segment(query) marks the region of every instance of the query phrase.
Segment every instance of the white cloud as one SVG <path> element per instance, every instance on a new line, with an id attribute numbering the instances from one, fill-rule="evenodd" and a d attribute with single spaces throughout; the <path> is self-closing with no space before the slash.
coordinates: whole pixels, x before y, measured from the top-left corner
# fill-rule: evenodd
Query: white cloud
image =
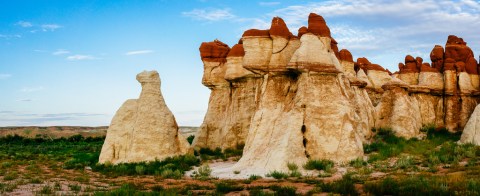
<path id="1" fill-rule="evenodd" d="M 44 87 L 43 86 L 39 86 L 37 87 L 25 87 L 20 90 L 22 92 L 27 93 L 39 91 L 44 90 Z"/>
<path id="2" fill-rule="evenodd" d="M 366 56 L 375 62 L 387 67 L 391 70 L 396 70 L 398 62 L 402 61 L 405 55 L 409 54 L 421 56 L 427 61 L 431 50 L 435 44 L 444 45 L 448 35 L 453 34 L 464 38 L 475 52 L 480 50 L 480 35 L 476 27 L 480 27 L 480 1 L 468 0 L 451 1 L 443 0 L 436 1 L 432 0 L 419 1 L 407 0 L 392 1 L 384 0 L 331 0 L 321 2 L 298 4 L 279 9 L 250 21 L 251 26 L 267 26 L 258 24 L 269 23 L 269 19 L 275 16 L 282 17 L 292 32 L 296 33 L 299 27 L 307 26 L 308 14 L 312 12 L 322 15 L 325 19 L 340 47 L 349 49 L 355 57 Z"/>
<path id="3" fill-rule="evenodd" d="M 9 40 L 10 39 L 19 38 L 23 37 L 21 35 L 17 34 L 10 35 L 0 34 L 0 38 L 3 38 Z"/>
<path id="4" fill-rule="evenodd" d="M 55 55 L 59 55 L 68 54 L 70 53 L 70 51 L 63 49 L 59 49 L 57 50 L 51 54 Z"/>
<path id="5" fill-rule="evenodd" d="M 20 99 L 17 101 L 22 102 L 30 102 L 34 100 L 30 99 Z"/>
<path id="6" fill-rule="evenodd" d="M 0 80 L 2 80 L 10 78 L 12 75 L 10 74 L 0 74 Z"/>
<path id="7" fill-rule="evenodd" d="M 128 56 L 132 55 L 145 54 L 152 53 L 155 51 L 151 50 L 139 50 L 137 51 L 130 51 L 125 53 L 125 55 L 129 55 Z"/>
<path id="8" fill-rule="evenodd" d="M 32 24 L 32 23 L 25 21 L 20 21 L 16 23 L 16 25 L 26 28 L 34 26 Z"/>
<path id="9" fill-rule="evenodd" d="M 259 5 L 262 6 L 273 6 L 281 4 L 280 2 L 259 2 Z"/>
<path id="10" fill-rule="evenodd" d="M 69 56 L 65 59 L 72 61 L 86 60 L 90 60 L 97 59 L 93 56 L 89 55 L 72 55 L 70 56 Z"/>
<path id="11" fill-rule="evenodd" d="M 44 24 L 40 26 L 42 30 L 42 31 L 46 32 L 47 31 L 54 31 L 62 27 L 63 26 L 61 26 L 57 24 Z"/>
<path id="12" fill-rule="evenodd" d="M 236 17 L 235 15 L 231 13 L 229 8 L 224 8 L 226 9 L 195 9 L 191 11 L 187 12 L 182 12 L 182 15 L 185 16 L 189 17 L 195 20 L 208 21 L 218 21 L 232 19 Z"/>

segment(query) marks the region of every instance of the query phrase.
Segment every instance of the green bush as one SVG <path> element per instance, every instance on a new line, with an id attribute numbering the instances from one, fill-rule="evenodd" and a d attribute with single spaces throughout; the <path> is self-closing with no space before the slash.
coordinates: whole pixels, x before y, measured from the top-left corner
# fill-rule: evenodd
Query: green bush
<path id="1" fill-rule="evenodd" d="M 335 193 L 337 193 L 343 195 L 350 195 L 352 196 L 359 195 L 355 187 L 355 182 L 352 178 L 351 174 L 345 174 L 342 179 L 334 182 L 328 183 L 324 183 L 322 182 L 316 185 L 324 192 Z"/>
<path id="2" fill-rule="evenodd" d="M 334 164 L 333 161 L 329 160 L 308 160 L 306 164 L 304 165 L 304 169 L 311 170 L 322 170 L 326 171 L 332 168 L 333 168 Z"/>
<path id="3" fill-rule="evenodd" d="M 262 177 L 258 175 L 253 174 L 249 176 L 249 180 L 257 180 L 262 178 Z"/>
<path id="4" fill-rule="evenodd" d="M 187 137 L 187 142 L 188 140 L 189 144 L 193 144 L 192 143 L 195 137 L 195 135 L 191 135 Z"/>
<path id="5" fill-rule="evenodd" d="M 272 177 L 276 179 L 286 179 L 290 176 L 288 174 L 280 171 L 276 171 L 276 170 L 272 172 L 271 172 L 268 174 L 266 175 Z"/>
<path id="6" fill-rule="evenodd" d="M 217 193 L 221 193 L 223 194 L 231 192 L 240 191 L 244 190 L 244 187 L 242 186 L 236 185 L 235 182 L 225 181 L 223 181 L 215 184 L 216 190 Z"/>
<path id="7" fill-rule="evenodd" d="M 274 186 L 276 185 L 270 187 L 270 189 L 274 191 L 276 196 L 293 196 L 297 195 L 296 193 L 296 189 L 295 187 L 287 186 Z"/>

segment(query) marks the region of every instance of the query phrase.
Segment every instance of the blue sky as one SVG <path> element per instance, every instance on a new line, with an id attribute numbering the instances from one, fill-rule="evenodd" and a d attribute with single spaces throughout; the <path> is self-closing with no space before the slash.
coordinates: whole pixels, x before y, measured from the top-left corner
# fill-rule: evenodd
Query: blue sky
<path id="1" fill-rule="evenodd" d="M 0 126 L 48 125 L 76 125 L 89 126 L 108 125 L 113 115 L 125 100 L 138 97 L 141 88 L 134 75 L 144 70 L 158 70 L 162 81 L 162 91 L 167 103 L 180 125 L 199 126 L 207 109 L 209 90 L 201 84 L 203 66 L 199 56 L 198 48 L 203 41 L 221 40 L 231 46 L 237 42 L 244 30 L 251 28 L 268 28 L 272 17 L 281 16 L 295 35 L 300 26 L 307 24 L 308 13 L 314 12 L 325 17 L 340 48 L 347 48 L 353 53 L 354 58 L 365 57 L 393 71 L 397 69 L 397 64 L 408 54 L 422 57 L 429 63 L 429 53 L 435 44 L 444 45 L 448 34 L 454 34 L 464 38 L 477 56 L 480 49 L 480 0 L 442 1 L 388 1 L 368 0 L 307 1 L 301 0 L 293 1 L 183 0 L 77 1 L 54 0 L 44 1 L 0 0 Z"/>

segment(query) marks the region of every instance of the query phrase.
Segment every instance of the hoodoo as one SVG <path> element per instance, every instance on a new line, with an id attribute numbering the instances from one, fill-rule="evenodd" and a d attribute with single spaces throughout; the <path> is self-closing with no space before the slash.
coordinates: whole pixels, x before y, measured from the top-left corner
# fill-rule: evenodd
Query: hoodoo
<path id="1" fill-rule="evenodd" d="M 137 81 L 141 83 L 142 87 L 142 91 L 139 98 L 127 100 L 116 113 L 107 132 L 106 138 L 101 151 L 99 159 L 99 163 L 113 163 L 111 164 L 161 160 L 168 157 L 186 154 L 189 150 L 189 145 L 187 141 L 179 132 L 177 124 L 173 115 L 166 105 L 160 89 L 160 81 L 159 74 L 155 71 L 145 72 L 137 74 Z"/>
<path id="2" fill-rule="evenodd" d="M 479 101 L 479 68 L 471 50 L 462 39 L 455 36 L 449 36 L 445 48 L 436 45 L 430 55 L 432 63 L 424 62 L 423 58 L 407 55 L 404 62 L 399 64 L 399 71 L 393 74 L 389 71 L 363 57 L 353 61 L 353 55 L 346 49 L 338 50 L 337 43 L 334 39 L 323 17 L 312 13 L 308 19 L 308 27 L 301 27 L 298 31 L 298 37 L 291 34 L 282 18 L 273 17 L 270 29 L 264 30 L 252 29 L 245 31 L 240 41 L 225 55 L 219 51 L 213 59 L 203 58 L 211 51 L 229 50 L 228 46 L 218 41 L 203 43 L 200 50 L 205 70 L 203 82 L 212 90 L 207 115 L 194 143 L 196 147 L 228 148 L 240 143 L 245 143 L 243 157 L 232 167 L 219 172 L 229 172 L 233 170 L 262 175 L 273 170 L 286 170 L 287 161 L 302 164 L 309 159 L 329 159 L 339 163 L 363 157 L 363 144 L 368 143 L 373 135 L 372 128 L 391 128 L 396 135 L 407 138 L 421 137 L 420 127 L 427 126 L 447 127 L 451 132 L 461 131 Z M 207 47 L 220 47 L 217 49 L 207 49 Z"/>

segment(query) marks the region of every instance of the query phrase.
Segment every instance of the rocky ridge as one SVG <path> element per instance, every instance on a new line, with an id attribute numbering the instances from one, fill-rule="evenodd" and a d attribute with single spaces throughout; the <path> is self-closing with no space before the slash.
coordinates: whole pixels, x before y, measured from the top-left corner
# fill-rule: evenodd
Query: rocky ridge
<path id="1" fill-rule="evenodd" d="M 429 125 L 440 127 L 446 127 L 453 132 L 461 131 L 479 101 L 477 97 L 479 90 L 478 65 L 471 50 L 462 39 L 455 36 L 449 36 L 445 49 L 438 45 L 433 48 L 431 55 L 431 64 L 423 62 L 423 58 L 406 55 L 404 63 L 400 63 L 398 72 L 393 73 L 363 57 L 354 61 L 351 53 L 345 49 L 339 50 L 323 17 L 313 13 L 308 17 L 308 27 L 301 27 L 296 37 L 289 31 L 284 21 L 278 17 L 273 18 L 270 29 L 264 30 L 252 29 L 245 31 L 241 39 L 226 56 L 216 56 L 219 60 L 204 59 L 203 56 L 215 56 L 210 51 L 224 50 L 227 46 L 215 43 L 219 41 L 201 43 L 200 51 L 204 65 L 204 84 L 212 90 L 207 115 L 197 138 L 194 142 L 194 147 L 226 148 L 245 142 L 244 155 L 230 170 L 239 170 L 262 174 L 266 171 L 277 170 L 285 170 L 287 161 L 302 164 L 309 159 L 330 159 L 340 163 L 363 157 L 363 144 L 368 143 L 373 133 L 371 128 L 391 128 L 396 135 L 408 138 L 416 137 L 421 138 L 420 128 Z M 248 93 L 233 93 L 237 88 L 249 88 Z M 222 81 L 220 85 L 209 85 L 205 81 Z M 242 124 L 239 129 L 234 129 L 232 125 L 238 123 Z M 212 71 L 212 61 L 216 65 L 215 69 L 227 71 Z M 219 48 L 211 50 L 205 48 L 213 45 Z M 219 88 L 223 90 L 222 95 L 218 95 Z M 256 81 L 250 83 L 244 81 Z"/>

